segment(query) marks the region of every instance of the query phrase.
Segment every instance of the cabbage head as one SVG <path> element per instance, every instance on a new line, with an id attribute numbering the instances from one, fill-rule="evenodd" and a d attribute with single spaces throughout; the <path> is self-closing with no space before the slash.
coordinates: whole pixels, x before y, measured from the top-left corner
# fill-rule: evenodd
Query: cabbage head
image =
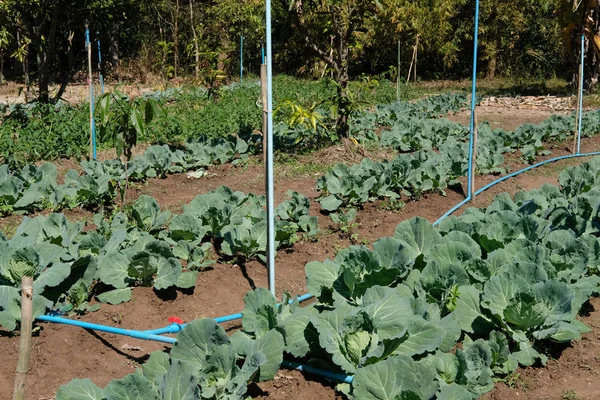
<path id="1" fill-rule="evenodd" d="M 40 264 L 40 257 L 37 251 L 32 247 L 24 247 L 15 250 L 9 254 L 7 254 L 7 259 L 3 260 L 1 272 L 4 278 L 15 284 L 20 284 L 23 276 L 30 276 L 35 278 L 41 272 L 42 268 Z"/>

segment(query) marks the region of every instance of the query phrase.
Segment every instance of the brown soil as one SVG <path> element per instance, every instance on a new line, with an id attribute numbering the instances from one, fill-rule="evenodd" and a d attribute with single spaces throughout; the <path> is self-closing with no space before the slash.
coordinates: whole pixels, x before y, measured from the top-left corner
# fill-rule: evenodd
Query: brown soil
<path id="1" fill-rule="evenodd" d="M 151 351 L 166 349 L 161 343 L 144 342 L 127 337 L 87 331 L 73 327 L 41 323 L 34 339 L 27 399 L 52 399 L 59 386 L 75 378 L 90 378 L 100 386 L 134 371 L 145 360 Z M 243 296 L 250 288 L 267 285 L 267 271 L 259 262 L 250 262 L 244 266 L 220 263 L 200 274 L 194 290 L 157 292 L 150 288 L 134 288 L 132 302 L 115 306 L 103 305 L 99 311 L 77 318 L 82 320 L 132 329 L 145 330 L 167 325 L 168 316 L 176 316 L 187 322 L 197 318 L 218 316 L 238 312 L 243 308 Z M 581 341 L 564 351 L 560 357 L 543 369 L 527 369 L 521 372 L 520 386 L 512 389 L 500 383 L 488 399 L 537 398 L 559 399 L 565 390 L 572 388 L 583 398 L 600 398 L 592 396 L 594 385 L 584 386 L 593 376 L 600 353 L 600 331 L 594 330 Z M 162 206 L 176 212 L 197 195 L 225 184 L 235 190 L 264 194 L 263 171 L 261 165 L 249 165 L 241 168 L 222 166 L 210 169 L 216 176 L 198 179 L 188 179 L 185 174 L 171 176 L 166 180 L 155 179 L 131 191 L 130 200 L 144 193 L 154 195 Z M 278 293 L 302 294 L 306 292 L 304 265 L 309 261 L 335 257 L 336 250 L 352 243 L 331 229 L 329 217 L 318 214 L 318 205 L 313 202 L 312 213 L 319 216 L 320 233 L 316 241 L 301 241 L 288 250 L 279 251 L 276 258 Z M 359 213 L 358 242 L 369 243 L 381 237 L 392 235 L 398 223 L 417 214 L 434 221 L 465 197 L 459 193 L 449 190 L 446 197 L 431 193 L 417 202 L 409 202 L 401 211 L 388 211 L 379 203 L 368 204 Z M 281 370 L 274 380 L 250 388 L 254 397 L 272 399 L 336 399 L 333 384 L 293 371 Z M 584 162 L 585 158 L 554 163 L 499 184 L 475 199 L 473 206 L 486 206 L 496 193 L 533 189 L 544 183 L 557 183 L 558 173 L 566 166 Z M 301 192 L 314 201 L 317 195 L 314 172 L 303 172 L 284 165 L 275 178 L 276 202 L 282 201 L 288 188 Z M 0 399 L 10 399 L 18 350 L 19 337 L 0 330 L 0 348 L 4 349 L 4 361 L 0 366 Z M 600 312 L 593 311 L 582 320 L 594 328 L 600 327 Z M 600 148 L 600 137 L 583 142 L 583 151 L 592 151 Z M 89 221 L 91 213 L 74 212 L 70 217 Z M 516 119 L 515 112 L 503 118 L 504 129 Z M 478 187 L 494 178 L 485 176 L 476 178 Z M 529 113 L 522 113 L 519 124 L 531 120 Z M 17 224 L 21 217 L 12 217 L 1 222 Z M 568 150 L 557 148 L 553 155 L 566 154 Z M 237 329 L 238 322 L 227 324 L 226 329 Z M 596 308 L 600 307 L 600 301 L 595 298 L 592 303 Z M 306 158 L 319 160 L 319 154 Z M 512 169 L 520 164 L 514 159 Z"/>

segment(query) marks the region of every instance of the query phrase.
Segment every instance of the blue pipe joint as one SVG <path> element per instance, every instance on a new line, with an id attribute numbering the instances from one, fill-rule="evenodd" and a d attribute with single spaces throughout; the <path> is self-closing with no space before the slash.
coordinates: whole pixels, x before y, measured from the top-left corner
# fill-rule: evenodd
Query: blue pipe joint
<path id="1" fill-rule="evenodd" d="M 178 333 L 182 330 L 185 325 L 177 323 L 173 323 L 165 327 L 152 330 L 148 330 L 144 331 L 145 333 L 152 334 L 160 335 L 163 334 L 174 334 Z"/>

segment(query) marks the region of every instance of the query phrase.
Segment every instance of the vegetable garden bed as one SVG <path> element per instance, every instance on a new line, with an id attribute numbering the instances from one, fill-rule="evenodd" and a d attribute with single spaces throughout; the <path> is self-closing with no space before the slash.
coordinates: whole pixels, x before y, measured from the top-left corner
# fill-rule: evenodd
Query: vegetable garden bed
<path id="1" fill-rule="evenodd" d="M 266 286 L 266 273 L 260 264 L 255 261 L 246 264 L 246 278 L 235 265 L 216 265 L 214 269 L 201 273 L 193 292 L 172 290 L 157 297 L 150 288 L 134 288 L 133 302 L 115 306 L 104 305 L 99 312 L 88 314 L 84 319 L 111 325 L 121 325 L 127 328 L 146 329 L 166 324 L 165 318 L 170 315 L 176 315 L 188 321 L 205 316 L 216 316 L 240 310 L 242 296 L 250 287 L 250 279 L 257 286 Z M 33 374 L 52 376 L 51 380 L 61 380 L 48 392 L 48 386 L 40 392 L 32 385 L 36 397 L 50 396 L 57 386 L 73 377 L 95 375 L 101 387 L 109 380 L 130 372 L 135 365 L 144 361 L 140 355 L 163 347 L 149 342 L 137 343 L 132 340 L 103 334 L 93 334 L 71 328 L 44 325 L 39 344 L 45 348 L 36 355 L 44 358 L 34 370 Z M 459 200 L 461 196 L 449 190 L 447 198 L 431 193 L 418 202 L 408 203 L 402 213 L 395 213 L 369 206 L 359 213 L 359 220 L 364 226 L 359 229 L 367 242 L 392 234 L 396 223 L 413 215 L 421 215 L 425 212 L 433 220 Z M 316 259 L 333 258 L 335 250 L 345 247 L 351 243 L 346 239 L 332 238 L 322 235 L 316 243 L 306 240 L 296 243 L 290 252 L 279 252 L 278 257 L 280 287 L 294 293 L 305 293 L 303 265 L 307 262 Z M 282 371 L 274 382 L 260 384 L 264 395 L 273 398 L 304 398 L 313 393 L 320 393 L 322 398 L 333 397 L 333 391 L 299 375 L 293 372 Z M 90 359 L 75 348 L 57 345 L 66 339 L 71 345 L 80 339 L 86 347 L 95 346 L 98 340 L 106 340 L 114 349 Z M 164 186 L 164 198 L 173 200 L 168 191 L 169 182 L 179 180 L 179 190 L 188 185 L 188 191 L 200 190 L 207 182 L 195 181 L 188 183 L 181 175 L 176 179 L 153 181 L 145 190 L 157 190 L 155 186 Z M 229 178 L 232 182 L 231 187 L 249 192 L 261 192 L 262 188 L 259 180 L 252 191 L 245 189 L 247 179 L 261 169 L 250 167 L 247 173 L 234 174 Z M 84 374 L 79 371 L 87 367 L 63 366 L 63 371 L 55 367 L 47 367 L 54 359 L 72 357 L 90 368 L 90 372 Z M 535 176 L 505 183 L 503 189 L 518 184 L 526 188 L 536 188 L 540 180 L 546 181 L 550 178 Z M 296 181 L 284 181 L 289 187 L 305 186 L 308 190 L 315 177 Z M 297 391 L 287 392 L 286 385 L 281 382 L 298 383 Z M 107 374 L 99 373 L 90 360 L 104 365 Z M 329 223 L 326 218 L 320 217 L 319 228 L 327 231 Z M 251 394 L 261 396 L 260 388 L 250 387 Z M 208 186 L 221 183 L 218 178 L 210 180 Z M 10 338 L 1 338 L 9 344 L 17 342 Z M 56 345 L 54 354 L 48 347 Z M 1 375 L 11 377 L 8 370 Z M 109 354 L 116 350 L 116 359 Z M 593 140 L 584 144 L 590 145 L 598 141 Z M 163 208 L 168 205 L 159 200 Z M 312 191 L 311 200 L 317 196 Z M 144 350 L 135 350 L 139 345 Z"/>

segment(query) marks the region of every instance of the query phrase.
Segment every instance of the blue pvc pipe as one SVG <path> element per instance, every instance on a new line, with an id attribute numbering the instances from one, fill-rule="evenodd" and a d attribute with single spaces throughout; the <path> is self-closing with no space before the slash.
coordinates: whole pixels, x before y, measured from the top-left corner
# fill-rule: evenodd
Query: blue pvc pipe
<path id="1" fill-rule="evenodd" d="M 281 366 L 290 369 L 298 370 L 298 371 L 321 376 L 329 379 L 350 384 L 353 382 L 354 376 L 347 375 L 338 373 L 333 373 L 325 370 L 302 364 L 294 362 L 283 360 Z"/>
<path id="2" fill-rule="evenodd" d="M 151 330 L 142 331 L 149 334 L 161 335 L 164 334 L 171 334 L 180 332 L 182 328 L 181 324 L 172 323 L 172 324 L 165 327 L 152 330 Z"/>
<path id="3" fill-rule="evenodd" d="M 242 314 L 240 313 L 236 313 L 238 314 L 233 314 L 226 316 L 215 318 L 216 323 L 221 323 L 228 322 L 234 320 L 240 319 L 242 318 Z M 298 297 L 297 300 L 298 302 L 302 302 L 312 298 L 315 297 L 312 295 L 308 293 Z M 290 299 L 289 304 L 291 304 L 294 300 L 294 299 Z M 279 307 L 281 304 L 276 305 Z M 181 326 L 185 326 L 185 323 L 184 325 Z"/>
<path id="4" fill-rule="evenodd" d="M 267 213 L 267 265 L 269 276 L 269 289 L 274 296 L 276 295 L 275 276 L 275 232 L 274 221 L 275 217 L 274 210 L 274 195 L 273 172 L 273 109 L 272 86 L 272 48 L 271 15 L 271 0 L 266 0 L 266 25 L 267 89 L 267 153 L 266 157 L 267 201 L 266 207 Z"/>
<path id="5" fill-rule="evenodd" d="M 91 133 L 92 139 L 91 137 L 92 147 L 92 156 L 94 160 L 97 158 L 96 139 L 96 133 L 94 117 L 93 118 L 94 112 L 94 107 L 95 99 L 94 92 L 93 83 L 90 79 L 89 90 L 89 98 L 91 113 L 90 123 L 91 127 Z M 86 49 L 88 49 L 88 52 L 91 51 L 91 45 L 89 32 L 89 28 L 86 27 Z"/>
<path id="6" fill-rule="evenodd" d="M 113 327 L 90 323 L 81 321 L 65 319 L 65 318 L 44 315 L 36 318 L 39 320 L 49 322 L 56 322 L 69 325 L 81 327 L 81 328 L 127 336 L 139 339 L 156 341 L 169 344 L 175 344 L 177 339 L 149 333 L 148 331 L 141 331 L 129 330 Z M 294 362 L 290 362 L 284 360 L 281 365 L 286 368 L 317 375 L 330 379 L 342 382 L 352 383 L 353 377 L 338 373 L 334 373 L 320 369 Z M 172 325 L 178 326 L 177 323 Z"/>
<path id="7" fill-rule="evenodd" d="M 92 323 L 81 321 L 73 320 L 65 318 L 45 315 L 43 315 L 36 318 L 41 321 L 52 322 L 76 326 L 86 329 L 88 329 L 110 333 L 121 335 L 144 340 L 149 340 L 172 344 L 176 342 L 175 338 L 170 338 L 142 331 L 130 330 Z"/>
<path id="8" fill-rule="evenodd" d="M 261 45 L 261 64 L 265 64 L 265 52 L 264 45 L 265 44 Z"/>
<path id="9" fill-rule="evenodd" d="M 231 321 L 243 318 L 241 313 L 236 313 L 238 314 L 233 314 L 226 316 L 215 318 L 215 321 L 218 323 L 222 323 Z"/>
<path id="10" fill-rule="evenodd" d="M 46 315 L 36 318 L 41 321 L 59 323 L 84 327 L 87 329 L 94 329 L 101 328 L 105 331 L 118 334 L 135 337 L 129 334 L 132 332 L 137 332 L 142 335 L 151 335 L 174 334 L 179 332 L 188 324 L 181 324 L 173 323 L 165 327 L 156 329 L 143 331 L 127 330 L 124 329 L 111 327 L 106 325 L 94 324 L 70 319 L 58 316 L 51 316 Z M 215 318 L 216 323 L 223 323 L 243 318 L 241 313 L 237 313 L 221 317 Z M 308 293 L 296 298 L 298 302 L 302 302 L 315 297 Z M 292 299 L 287 303 L 292 304 L 296 299 Z M 278 308 L 281 304 L 277 304 Z M 154 340 L 152 339 L 144 339 L 147 340 Z"/>
<path id="11" fill-rule="evenodd" d="M 233 314 L 225 316 L 215 318 L 216 323 L 223 323 L 243 318 L 241 313 L 235 313 L 237 314 Z M 314 296 L 308 293 L 298 297 L 297 300 L 298 302 L 302 302 L 310 299 L 314 297 Z M 183 328 L 188 324 L 175 324 L 181 328 Z M 287 303 L 292 304 L 295 300 L 296 299 L 292 299 Z M 277 304 L 278 308 L 281 304 Z M 176 332 L 172 332 L 170 333 L 174 333 Z"/>
<path id="12" fill-rule="evenodd" d="M 89 323 L 81 321 L 70 320 L 58 317 L 46 316 L 41 316 L 37 319 L 48 322 L 58 322 L 65 324 L 93 330 L 122 335 L 145 340 L 150 340 L 170 344 L 175 344 L 178 340 L 175 338 L 165 337 L 140 331 L 130 330 Z M 294 362 L 284 360 L 281 365 L 286 368 L 321 376 L 325 378 L 351 384 L 353 380 L 353 376 L 330 372 L 325 370 Z M 55 320 L 60 318 L 60 322 Z"/>
<path id="13" fill-rule="evenodd" d="M 577 150 L 577 154 L 580 154 L 581 135 L 582 129 L 582 119 L 583 97 L 583 93 L 584 71 L 584 57 L 585 37 L 583 34 L 581 37 L 581 57 L 579 90 L 580 90 L 579 96 L 578 113 L 579 113 L 578 118 L 578 129 Z"/>
<path id="14" fill-rule="evenodd" d="M 508 179 L 516 176 L 520 174 L 536 168 L 549 163 L 572 158 L 600 155 L 600 152 L 592 152 L 588 153 L 582 153 L 562 156 L 542 161 L 527 167 L 504 176 L 486 185 L 480 189 L 475 192 L 476 196 L 482 193 L 492 187 Z M 460 203 L 452 208 L 436 221 L 432 224 L 435 226 L 437 225 L 445 219 L 467 203 L 468 203 L 469 199 L 465 199 Z"/>
<path id="15" fill-rule="evenodd" d="M 101 48 L 99 36 L 99 32 L 95 32 L 98 38 L 97 44 L 98 50 L 98 61 L 99 77 L 101 88 L 101 94 L 103 95 L 105 91 L 103 77 L 101 67 Z"/>
<path id="16" fill-rule="evenodd" d="M 448 211 L 441 217 L 436 221 L 433 224 L 433 226 L 437 226 L 439 223 L 459 209 L 466 204 L 470 202 L 471 199 L 468 197 L 453 207 Z"/>
<path id="17" fill-rule="evenodd" d="M 243 49 L 244 37 L 242 34 L 240 37 L 240 82 L 242 82 L 243 74 Z"/>
<path id="18" fill-rule="evenodd" d="M 474 36 L 474 50 L 473 59 L 472 82 L 472 90 L 470 128 L 469 150 L 468 171 L 468 192 L 467 199 L 471 201 L 473 175 L 474 173 L 473 168 L 474 140 L 475 107 L 476 103 L 476 92 L 477 70 L 478 46 L 479 9 L 479 0 L 476 0 L 475 11 Z"/>

